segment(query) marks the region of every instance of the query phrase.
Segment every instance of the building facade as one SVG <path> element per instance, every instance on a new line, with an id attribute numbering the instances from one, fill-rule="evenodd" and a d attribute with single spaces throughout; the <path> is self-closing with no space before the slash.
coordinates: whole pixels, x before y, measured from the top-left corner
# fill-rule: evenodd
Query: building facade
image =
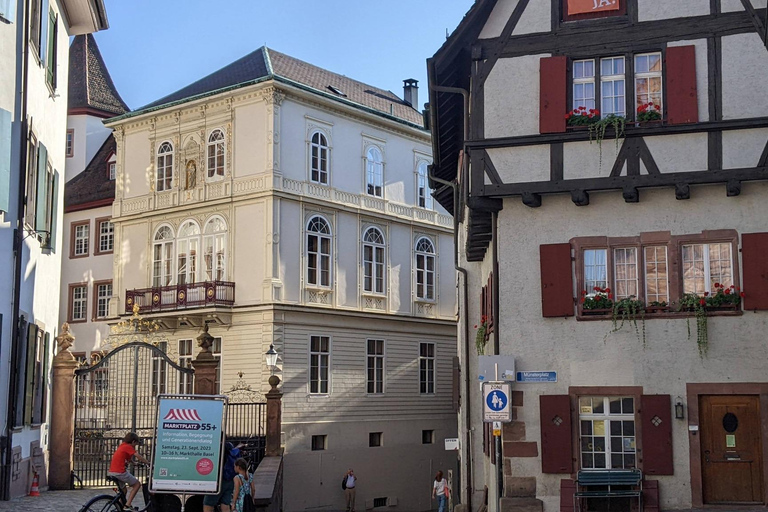
<path id="1" fill-rule="evenodd" d="M 0 378 L 0 416 L 3 424 L 1 494 L 3 500 L 28 493 L 34 472 L 38 472 L 41 485 L 45 486 L 47 469 L 49 373 L 55 337 L 57 333 L 59 297 L 58 283 L 61 267 L 61 211 L 63 204 L 62 172 L 65 167 L 65 147 L 68 77 L 67 45 L 69 36 L 94 32 L 109 27 L 103 2 L 82 0 L 25 1 L 0 1 L 0 70 L 0 178 L 0 243 L 6 264 L 0 274 L 0 287 L 6 298 L 0 305 L 0 366 L 7 369 Z"/>
<path id="2" fill-rule="evenodd" d="M 768 73 L 765 2 L 618 0 L 605 1 L 483 0 L 476 2 L 453 35 L 429 62 L 435 177 L 457 184 L 437 191 L 438 201 L 459 216 L 460 265 L 467 273 L 459 333 L 463 375 L 460 420 L 462 489 L 472 510 L 479 509 L 487 485 L 489 510 L 572 510 L 580 472 L 640 469 L 645 511 L 736 504 L 764 506 L 768 501 L 767 433 L 765 344 L 762 333 L 768 322 L 768 283 L 766 277 L 768 116 L 765 83 Z M 514 382 L 512 395 L 513 421 L 503 426 L 498 458 L 489 425 L 483 424 L 475 342 L 486 347 L 486 353 L 514 356 L 516 371 L 549 372 L 550 382 Z M 611 502 L 629 511 L 628 500 Z M 485 324 L 485 336 L 471 326 Z"/>
<path id="3" fill-rule="evenodd" d="M 443 438 L 455 436 L 451 367 L 455 352 L 455 287 L 451 217 L 433 202 L 426 175 L 431 156 L 429 132 L 423 128 L 422 114 L 396 95 L 327 71 L 263 47 L 228 66 L 152 104 L 108 121 L 117 146 L 115 199 L 113 204 L 114 242 L 113 296 L 108 305 L 113 316 L 129 314 L 135 306 L 162 325 L 169 352 L 185 362 L 198 353 L 194 341 L 205 324 L 218 341 L 213 350 L 220 359 L 220 388 L 225 393 L 243 372 L 243 380 L 264 392 L 272 370 L 282 379 L 286 510 L 342 507 L 341 476 L 352 466 L 360 479 L 357 497 L 360 508 L 383 504 L 402 510 L 430 509 L 431 478 L 438 469 L 452 469 L 456 459 L 443 449 Z M 263 355 L 272 345 L 279 354 L 277 370 L 266 369 Z M 406 92 L 416 106 L 416 84 L 409 82 Z"/>

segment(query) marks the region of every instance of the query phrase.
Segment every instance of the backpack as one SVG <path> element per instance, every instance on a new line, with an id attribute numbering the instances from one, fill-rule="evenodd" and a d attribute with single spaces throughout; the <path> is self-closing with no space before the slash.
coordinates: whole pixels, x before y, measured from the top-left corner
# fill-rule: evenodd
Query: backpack
<path id="1" fill-rule="evenodd" d="M 256 512 L 256 508 L 251 493 L 251 488 L 253 477 L 251 474 L 249 474 L 250 478 L 247 484 L 241 480 L 241 484 L 246 486 L 246 494 L 243 500 L 242 512 Z"/>
<path id="2" fill-rule="evenodd" d="M 347 486 L 346 481 L 347 483 L 347 476 L 345 475 L 342 480 L 341 486 L 342 488 L 342 490 L 346 490 Z"/>
<path id="3" fill-rule="evenodd" d="M 235 467 L 235 462 L 237 459 L 237 455 L 233 454 L 234 448 L 231 443 L 227 443 L 225 450 L 225 455 L 223 463 L 222 474 L 223 479 L 227 481 L 233 480 L 236 474 Z"/>

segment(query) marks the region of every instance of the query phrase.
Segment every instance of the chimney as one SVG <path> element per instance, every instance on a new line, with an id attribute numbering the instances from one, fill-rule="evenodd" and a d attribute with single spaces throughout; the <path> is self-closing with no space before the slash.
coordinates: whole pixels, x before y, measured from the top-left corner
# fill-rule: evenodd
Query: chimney
<path id="1" fill-rule="evenodd" d="M 418 108 L 418 80 L 412 79 L 407 79 L 403 81 L 404 85 L 404 101 L 410 105 L 414 108 Z"/>

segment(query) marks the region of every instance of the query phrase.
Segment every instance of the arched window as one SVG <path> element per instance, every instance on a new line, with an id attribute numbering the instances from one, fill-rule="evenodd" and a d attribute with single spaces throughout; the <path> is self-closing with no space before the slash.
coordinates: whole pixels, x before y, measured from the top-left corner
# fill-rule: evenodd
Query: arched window
<path id="1" fill-rule="evenodd" d="M 377 147 L 371 146 L 366 153 L 366 194 L 382 198 L 383 192 L 383 170 L 382 153 Z"/>
<path id="2" fill-rule="evenodd" d="M 224 177 L 225 141 L 224 134 L 220 129 L 212 131 L 208 139 L 207 162 L 208 177 L 211 178 L 219 176 Z"/>
<path id="3" fill-rule="evenodd" d="M 428 168 L 427 163 L 423 161 L 419 163 L 417 170 L 417 203 L 420 208 L 433 209 L 433 199 L 428 182 Z"/>
<path id="4" fill-rule="evenodd" d="M 331 230 L 327 221 L 323 218 L 319 216 L 314 216 L 309 221 L 307 225 L 307 284 L 312 286 L 331 287 Z"/>
<path id="5" fill-rule="evenodd" d="M 381 231 L 376 228 L 372 227 L 367 229 L 363 237 L 363 285 L 364 292 L 381 294 L 385 293 L 385 240 Z"/>
<path id="6" fill-rule="evenodd" d="M 422 237 L 417 241 L 415 250 L 416 254 L 416 298 L 419 300 L 426 300 L 431 301 L 435 300 L 435 250 L 432 241 L 426 237 Z"/>
<path id="7" fill-rule="evenodd" d="M 310 145 L 311 149 L 310 176 L 311 181 L 325 185 L 329 184 L 328 157 L 329 149 L 327 139 L 321 132 L 315 132 L 312 136 Z"/>
<path id="8" fill-rule="evenodd" d="M 173 171 L 173 145 L 169 142 L 164 142 L 160 146 L 157 153 L 156 190 L 161 191 L 170 190 L 171 186 Z"/>
<path id="9" fill-rule="evenodd" d="M 203 237 L 203 243 L 205 270 L 205 281 L 221 281 L 225 280 L 226 274 L 226 259 L 227 227 L 225 221 L 220 217 L 212 217 L 205 225 Z"/>
<path id="10" fill-rule="evenodd" d="M 161 287 L 170 285 L 173 277 L 173 259 L 174 237 L 172 230 L 169 226 L 162 226 L 156 231 L 153 242 L 153 287 Z"/>
<path id="11" fill-rule="evenodd" d="M 198 260 L 200 240 L 200 230 L 197 224 L 192 221 L 185 221 L 179 229 L 177 239 L 177 284 L 181 285 L 194 283 L 198 281 Z"/>

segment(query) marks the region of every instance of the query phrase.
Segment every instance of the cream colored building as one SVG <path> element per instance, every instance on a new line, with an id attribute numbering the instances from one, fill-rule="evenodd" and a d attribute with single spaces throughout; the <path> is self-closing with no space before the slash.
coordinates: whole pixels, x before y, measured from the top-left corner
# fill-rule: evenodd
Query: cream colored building
<path id="1" fill-rule="evenodd" d="M 607 497 L 579 498 L 584 480 L 634 470 L 642 472 L 643 511 L 730 508 L 737 504 L 763 508 L 768 501 L 766 330 L 768 323 L 768 189 L 766 167 L 768 160 L 768 55 L 765 31 L 765 1 L 549 0 L 478 0 L 456 31 L 428 63 L 436 177 L 459 183 L 458 195 L 441 194 L 438 201 L 462 214 L 457 242 L 467 277 L 459 286 L 470 298 L 460 317 L 462 408 L 460 414 L 462 504 L 480 510 L 484 486 L 488 486 L 488 510 L 550 511 L 607 510 Z M 474 327 L 488 318 L 487 353 L 514 357 L 517 372 L 549 372 L 520 375 L 512 391 L 513 420 L 502 428 L 499 457 L 489 425 L 483 423 Z M 611 115 L 621 131 L 609 126 L 600 145 L 585 127 Z M 613 496 L 610 510 L 639 510 L 636 500 Z M 457 88 L 467 91 L 466 106 Z"/>
<path id="2" fill-rule="evenodd" d="M 340 479 L 350 466 L 359 475 L 358 509 L 384 504 L 398 510 L 429 510 L 431 481 L 436 469 L 453 470 L 456 458 L 444 450 L 443 439 L 456 436 L 451 364 L 456 353 L 452 218 L 432 200 L 426 170 L 431 161 L 430 136 L 418 111 L 394 94 L 330 72 L 264 47 L 155 103 L 108 121 L 117 142 L 116 188 L 112 214 L 115 240 L 112 315 L 126 315 L 138 303 L 142 313 L 162 323 L 171 351 L 192 356 L 191 344 L 205 323 L 220 341 L 221 389 L 228 390 L 241 370 L 247 382 L 266 392 L 270 370 L 265 367 L 264 354 L 272 344 L 279 354 L 277 374 L 282 379 L 285 458 L 284 507 L 289 510 L 343 507 Z M 417 106 L 417 85 L 409 80 L 405 95 Z"/>

